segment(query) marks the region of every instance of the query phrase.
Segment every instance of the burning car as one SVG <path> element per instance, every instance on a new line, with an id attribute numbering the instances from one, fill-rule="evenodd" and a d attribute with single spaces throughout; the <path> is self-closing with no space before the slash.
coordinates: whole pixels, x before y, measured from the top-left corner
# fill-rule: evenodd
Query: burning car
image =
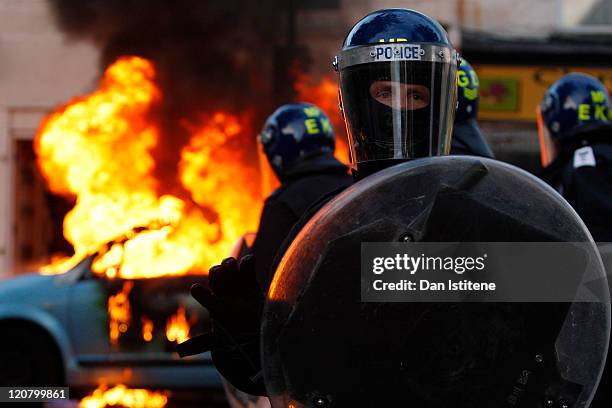
<path id="1" fill-rule="evenodd" d="M 174 345 L 207 328 L 208 316 L 189 296 L 189 287 L 196 282 L 207 282 L 207 268 L 230 253 L 233 243 L 244 231 L 254 229 L 261 206 L 255 168 L 236 155 L 222 167 L 218 156 L 223 157 L 251 133 L 238 116 L 222 112 L 203 114 L 202 124 L 184 124 L 189 138 L 184 144 L 163 142 L 164 129 L 155 115 L 163 102 L 152 62 L 141 57 L 127 56 L 117 60 L 106 69 L 96 90 L 59 107 L 42 121 L 34 143 L 38 167 L 50 192 L 75 204 L 63 221 L 63 236 L 73 249 L 73 256 L 53 259 L 40 269 L 40 273 L 13 278 L 0 284 L 0 326 L 3 330 L 2 351 L 1 383 L 6 385 L 67 383 L 71 388 L 120 384 L 150 388 L 221 388 L 221 382 L 207 354 L 183 361 L 174 353 Z M 162 172 L 161 157 L 173 149 L 179 149 L 172 171 Z"/>
<path id="2" fill-rule="evenodd" d="M 67 200 L 73 207 L 63 218 L 61 235 L 73 250 L 72 255 L 54 259 L 35 273 L 0 282 L 0 326 L 3 331 L 0 381 L 4 385 L 65 383 L 70 386 L 88 388 L 102 384 L 167 388 L 221 388 L 221 381 L 207 354 L 180 361 L 173 350 L 175 344 L 208 329 L 208 314 L 189 297 L 189 287 L 196 282 L 206 282 L 209 267 L 229 255 L 236 240 L 247 231 L 256 231 L 267 179 L 254 153 L 253 112 L 203 111 L 172 122 L 172 127 L 159 115 L 167 103 L 153 62 L 141 56 L 120 57 L 106 68 L 95 91 L 71 99 L 48 114 L 41 124 L 33 144 L 37 166 L 50 194 Z M 332 80 L 320 87 L 297 89 L 304 100 L 334 100 L 336 93 Z"/>
<path id="3" fill-rule="evenodd" d="M 2 333 L 0 383 L 4 385 L 65 384 L 71 387 L 90 389 L 102 384 L 121 384 L 151 388 L 192 388 L 221 390 L 221 382 L 208 354 L 180 360 L 174 351 L 175 344 L 186 339 L 190 334 L 207 330 L 208 315 L 189 295 L 189 288 L 194 282 L 206 282 L 206 276 L 192 275 L 154 279 L 115 280 L 102 278 L 91 272 L 92 257 L 88 257 L 66 273 L 57 275 L 29 274 L 0 282 L 0 326 Z"/>

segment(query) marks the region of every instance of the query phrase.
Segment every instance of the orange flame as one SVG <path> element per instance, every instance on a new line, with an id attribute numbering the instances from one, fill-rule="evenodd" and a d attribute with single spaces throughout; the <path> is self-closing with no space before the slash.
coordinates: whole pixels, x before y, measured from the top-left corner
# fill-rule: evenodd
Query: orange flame
<path id="1" fill-rule="evenodd" d="M 121 334 L 126 332 L 131 322 L 131 309 L 128 296 L 134 285 L 132 281 L 126 281 L 123 285 L 122 290 L 116 294 L 109 297 L 107 307 L 109 319 L 109 333 L 111 344 L 116 345 Z"/>
<path id="2" fill-rule="evenodd" d="M 103 385 L 99 387 L 90 394 L 81 400 L 79 404 L 79 408 L 102 408 L 111 406 L 114 407 L 118 406 L 129 408 L 161 408 L 165 407 L 168 401 L 169 392 L 165 391 L 152 391 L 144 389 L 129 389 L 124 385 L 120 384 L 110 389 Z"/>
<path id="3" fill-rule="evenodd" d="M 178 309 L 176 314 L 171 316 L 167 321 L 166 330 L 166 335 L 167 339 L 171 342 L 175 342 L 180 343 L 189 339 L 190 326 L 186 316 L 185 310 L 181 305 Z"/>
<path id="4" fill-rule="evenodd" d="M 153 337 L 153 333 L 154 325 L 152 321 L 146 317 L 142 317 L 141 319 L 142 333 L 142 337 L 145 342 L 149 342 L 152 341 Z"/>
<path id="5" fill-rule="evenodd" d="M 339 109 L 338 87 L 335 80 L 330 77 L 324 77 L 320 80 L 316 81 L 306 74 L 298 75 L 298 79 L 294 86 L 299 101 L 311 103 L 318 106 L 330 119 L 336 133 L 336 148 L 335 155 L 337 159 L 346 164 L 349 164 L 349 152 L 345 124 Z"/>
<path id="6" fill-rule="evenodd" d="M 215 243 L 215 253 L 223 255 L 210 260 L 210 265 L 229 255 L 237 239 L 245 233 L 256 229 L 262 206 L 260 194 L 260 178 L 256 167 L 244 166 L 248 160 L 241 145 L 242 141 L 239 136 L 248 130 L 247 119 L 240 119 L 234 116 L 218 112 L 210 117 L 205 117 L 201 128 L 195 128 L 189 144 L 182 151 L 179 166 L 180 180 L 185 189 L 190 190 L 192 200 L 204 208 L 214 208 L 221 222 L 218 239 Z"/>
<path id="7" fill-rule="evenodd" d="M 148 60 L 137 57 L 125 57 L 119 59 L 106 70 L 98 90 L 87 96 L 79 98 L 49 116 L 42 125 L 35 140 L 39 166 L 51 190 L 56 193 L 76 197 L 76 205 L 64 219 L 64 236 L 74 246 L 75 256 L 50 265 L 42 272 L 55 273 L 65 271 L 87 256 L 98 253 L 91 268 L 96 274 L 127 279 L 148 278 L 189 273 L 206 273 L 210 266 L 229 254 L 232 244 L 240 235 L 256 227 L 261 201 L 255 186 L 259 176 L 245 170 L 246 166 L 227 146 L 239 142 L 238 135 L 244 128 L 236 117 L 219 113 L 205 119 L 182 154 L 179 178 L 201 208 L 172 195 L 160 195 L 155 191 L 159 184 L 153 173 L 155 162 L 152 151 L 159 141 L 160 129 L 150 116 L 152 107 L 162 102 L 162 96 L 155 82 L 155 69 Z"/>

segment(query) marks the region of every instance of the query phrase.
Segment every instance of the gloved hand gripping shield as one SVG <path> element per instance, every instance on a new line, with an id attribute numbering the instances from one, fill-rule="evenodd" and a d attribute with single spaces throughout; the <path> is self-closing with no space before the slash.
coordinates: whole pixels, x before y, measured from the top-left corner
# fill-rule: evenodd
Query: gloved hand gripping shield
<path id="1" fill-rule="evenodd" d="M 339 74 L 340 96 L 351 147 L 352 166 L 368 161 L 394 159 L 409 159 L 449 154 L 453 117 L 456 106 L 456 75 L 459 55 L 448 45 L 402 41 L 350 47 L 341 51 L 334 61 L 334 65 Z"/>

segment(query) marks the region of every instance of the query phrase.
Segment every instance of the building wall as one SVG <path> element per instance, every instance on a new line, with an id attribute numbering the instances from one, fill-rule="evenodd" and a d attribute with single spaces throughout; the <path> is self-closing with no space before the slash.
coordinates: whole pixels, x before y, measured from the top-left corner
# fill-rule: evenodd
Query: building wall
<path id="1" fill-rule="evenodd" d="M 0 0 L 0 222 L 0 276 L 11 274 L 14 266 L 13 261 L 15 222 L 15 170 L 15 162 L 17 141 L 32 139 L 45 112 L 77 95 L 93 89 L 99 71 L 98 66 L 99 53 L 92 45 L 69 41 L 56 27 L 46 0 Z"/>
<path id="2" fill-rule="evenodd" d="M 449 24 L 455 24 L 459 23 L 470 28 L 475 28 L 500 33 L 527 35 L 542 34 L 561 28 L 567 28 L 581 24 L 588 14 L 590 10 L 601 2 L 607 2 L 611 0 L 514 0 L 510 1 L 506 0 L 371 0 L 370 5 L 372 9 L 387 7 L 404 7 L 411 8 L 421 11 Z"/>
<path id="3" fill-rule="evenodd" d="M 339 9 L 331 11 L 300 11 L 298 23 L 298 39 L 306 45 L 310 45 L 313 56 L 315 73 L 321 73 L 328 70 L 330 60 L 341 45 L 343 38 L 354 23 L 370 12 L 378 9 L 392 7 L 402 7 L 415 9 L 431 16 L 448 26 L 452 42 L 459 46 L 461 41 L 457 28 L 461 26 L 502 34 L 528 36 L 544 35 L 555 30 L 573 28 L 583 23 L 593 11 L 601 8 L 602 3 L 612 3 L 612 0 L 482 0 L 341 0 Z"/>

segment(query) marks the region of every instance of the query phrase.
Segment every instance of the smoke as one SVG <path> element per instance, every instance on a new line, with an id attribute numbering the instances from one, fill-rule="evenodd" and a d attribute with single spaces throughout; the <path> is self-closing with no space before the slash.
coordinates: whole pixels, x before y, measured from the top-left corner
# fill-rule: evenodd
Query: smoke
<path id="1" fill-rule="evenodd" d="M 167 192 L 174 192 L 176 169 L 181 147 L 187 143 L 188 133 L 182 125 L 186 122 L 197 123 L 200 115 L 221 110 L 233 113 L 249 111 L 254 115 L 254 123 L 259 124 L 264 116 L 273 109 L 273 50 L 280 41 L 277 34 L 284 32 L 285 0 L 49 0 L 60 28 L 71 38 L 92 40 L 102 49 L 101 70 L 121 55 L 138 55 L 152 60 L 156 66 L 158 82 L 165 99 L 155 114 L 164 135 L 156 153 L 158 178 Z M 255 137 L 251 134 L 245 136 L 245 146 L 252 146 Z"/>

